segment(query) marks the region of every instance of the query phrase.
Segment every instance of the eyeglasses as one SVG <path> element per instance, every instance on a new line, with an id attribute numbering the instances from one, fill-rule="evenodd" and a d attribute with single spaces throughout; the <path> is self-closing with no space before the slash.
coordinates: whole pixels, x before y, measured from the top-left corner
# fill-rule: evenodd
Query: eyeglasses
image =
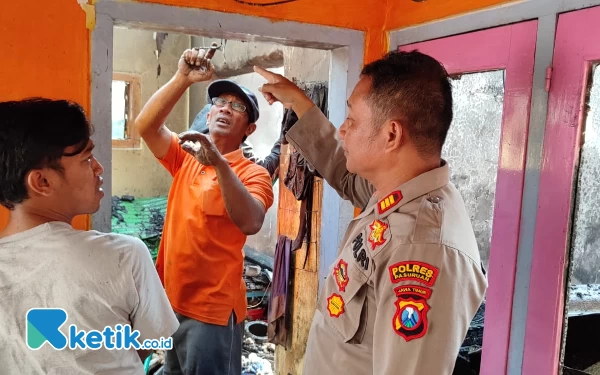
<path id="1" fill-rule="evenodd" d="M 211 99 L 213 104 L 219 107 L 224 107 L 227 103 L 231 104 L 232 109 L 238 112 L 242 113 L 246 111 L 246 106 L 240 103 L 231 101 L 228 101 L 220 97 L 216 97 Z"/>

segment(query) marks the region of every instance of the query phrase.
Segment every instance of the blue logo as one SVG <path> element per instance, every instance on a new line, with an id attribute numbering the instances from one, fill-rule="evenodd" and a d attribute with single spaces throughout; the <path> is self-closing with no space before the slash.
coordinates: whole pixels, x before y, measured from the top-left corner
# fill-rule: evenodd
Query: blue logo
<path id="1" fill-rule="evenodd" d="M 68 329 L 68 337 L 60 330 L 67 320 L 66 310 L 54 308 L 35 308 L 28 311 L 26 317 L 26 340 L 28 347 L 32 350 L 39 350 L 47 341 L 55 350 L 72 349 L 87 349 L 96 350 L 103 347 L 109 350 L 134 349 L 138 350 L 161 349 L 172 349 L 172 338 L 149 339 L 140 344 L 139 340 L 140 332 L 131 329 L 130 325 L 117 324 L 114 328 L 107 326 L 101 331 L 95 330 L 86 331 L 80 330 L 74 325 L 70 325 Z"/>
<path id="2" fill-rule="evenodd" d="M 31 309 L 27 312 L 26 323 L 26 339 L 28 347 L 33 350 L 39 349 L 47 342 L 54 348 L 58 350 L 64 349 L 67 345 L 67 339 L 60 329 L 67 319 L 67 313 L 62 309 Z"/>

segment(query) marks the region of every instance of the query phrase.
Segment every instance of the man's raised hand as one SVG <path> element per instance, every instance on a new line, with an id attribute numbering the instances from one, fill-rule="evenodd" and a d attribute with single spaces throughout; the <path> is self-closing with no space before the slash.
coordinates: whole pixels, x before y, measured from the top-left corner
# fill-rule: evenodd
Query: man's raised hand
<path id="1" fill-rule="evenodd" d="M 206 50 L 198 48 L 192 48 L 184 51 L 178 63 L 178 73 L 188 78 L 188 80 L 192 83 L 210 80 L 214 73 L 214 67 L 210 60 L 214 54 L 215 49 Z"/>

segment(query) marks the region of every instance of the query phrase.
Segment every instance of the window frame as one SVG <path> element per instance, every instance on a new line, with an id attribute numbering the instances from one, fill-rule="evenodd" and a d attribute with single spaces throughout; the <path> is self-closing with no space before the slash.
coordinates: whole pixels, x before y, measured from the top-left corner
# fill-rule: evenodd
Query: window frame
<path id="1" fill-rule="evenodd" d="M 139 134 L 135 126 L 135 121 L 141 110 L 141 77 L 135 73 L 123 72 L 114 72 L 112 79 L 114 81 L 123 81 L 128 83 L 127 87 L 129 100 L 127 104 L 127 117 L 128 117 L 125 128 L 125 139 L 112 139 L 112 148 L 140 148 L 141 143 Z"/>

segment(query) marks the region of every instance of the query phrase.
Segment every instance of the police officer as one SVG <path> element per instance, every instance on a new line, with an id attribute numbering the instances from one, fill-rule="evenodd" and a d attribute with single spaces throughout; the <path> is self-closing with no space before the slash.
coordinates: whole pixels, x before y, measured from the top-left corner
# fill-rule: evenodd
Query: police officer
<path id="1" fill-rule="evenodd" d="M 299 120 L 285 136 L 340 195 L 364 210 L 350 224 L 319 296 L 309 335 L 304 362 L 304 373 L 311 375 L 342 373 L 346 375 L 420 374 L 435 375 L 452 373 L 455 361 L 472 319 L 483 300 L 487 286 L 474 233 L 461 195 L 449 180 L 449 165 L 441 157 L 441 151 L 453 116 L 451 86 L 447 72 L 438 61 L 417 51 L 392 53 L 364 67 L 360 79 L 348 101 L 348 116 L 338 131 L 298 87 L 283 77 L 260 68 L 254 69 L 268 81 L 260 90 L 270 104 L 279 101 L 296 112 Z"/>

